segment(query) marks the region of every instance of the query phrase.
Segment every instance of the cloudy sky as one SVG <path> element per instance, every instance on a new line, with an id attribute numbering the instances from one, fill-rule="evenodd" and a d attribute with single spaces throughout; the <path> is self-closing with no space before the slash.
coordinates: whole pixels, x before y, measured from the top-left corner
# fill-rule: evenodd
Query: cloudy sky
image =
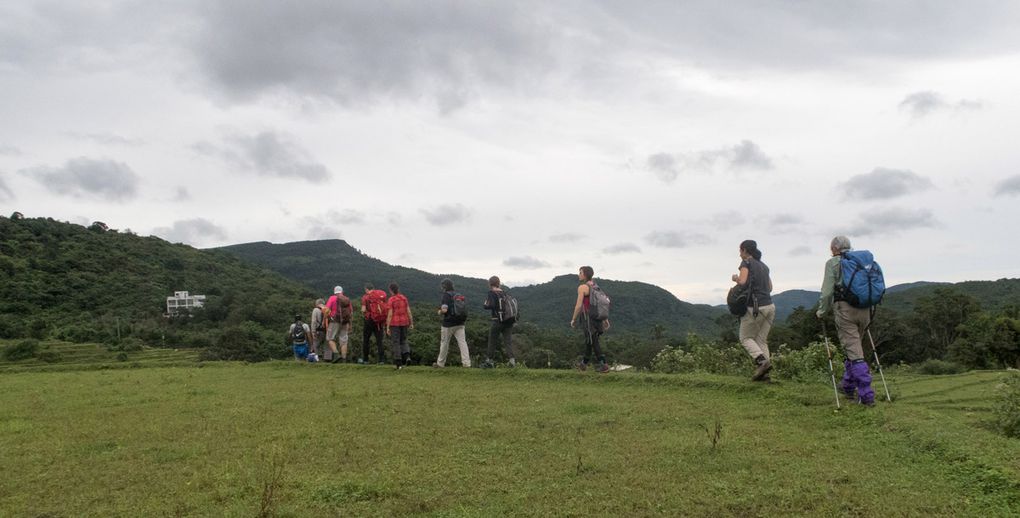
<path id="1" fill-rule="evenodd" d="M 873 249 L 891 283 L 1016 277 L 1020 207 L 1020 4 L 1010 1 L 801 2 L 797 1 L 576 2 L 339 1 L 12 1 L 0 3 L 0 210 L 85 224 L 100 219 L 115 228 L 205 247 L 247 242 L 342 238 L 373 257 L 430 271 L 486 277 L 496 273 L 512 284 L 541 282 L 591 263 L 600 277 L 655 282 L 687 301 L 720 303 L 736 265 L 740 240 L 757 239 L 777 290 L 818 287 L 829 240 L 835 233 L 848 233 L 857 248 Z"/>

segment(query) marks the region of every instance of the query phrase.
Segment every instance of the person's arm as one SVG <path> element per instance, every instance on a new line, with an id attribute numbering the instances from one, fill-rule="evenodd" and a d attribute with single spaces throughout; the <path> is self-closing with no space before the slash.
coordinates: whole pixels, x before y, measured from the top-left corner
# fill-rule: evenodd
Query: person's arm
<path id="1" fill-rule="evenodd" d="M 409 321 L 409 329 L 413 329 L 413 316 L 411 308 L 408 302 L 407 309 Z"/>
<path id="2" fill-rule="evenodd" d="M 441 305 L 437 314 L 444 315 L 448 312 L 449 304 L 453 304 L 452 297 L 450 297 L 445 292 L 441 301 Z"/>
<path id="3" fill-rule="evenodd" d="M 494 292 L 491 288 L 487 294 L 483 307 L 483 308 L 491 310 L 493 307 Z"/>
<path id="4" fill-rule="evenodd" d="M 731 276 L 731 280 L 742 286 L 746 284 L 749 276 L 749 271 L 747 267 L 741 266 L 739 270 L 739 274 L 735 274 Z"/>
<path id="5" fill-rule="evenodd" d="M 388 308 L 385 324 L 385 331 L 387 336 L 391 335 L 390 334 L 390 329 L 393 312 L 392 306 Z"/>
<path id="6" fill-rule="evenodd" d="M 834 257 L 825 263 L 823 280 L 819 302 L 819 308 L 816 313 L 817 318 L 821 318 L 831 309 L 833 302 L 833 297 L 836 279 L 833 265 L 839 266 L 839 257 Z"/>
<path id="7" fill-rule="evenodd" d="M 768 280 L 768 290 L 770 294 L 773 290 L 773 285 L 770 277 Z"/>
<path id="8" fill-rule="evenodd" d="M 587 296 L 588 288 L 587 284 L 583 284 L 578 286 L 576 303 L 574 308 L 572 317 L 569 325 L 573 328 L 576 320 L 580 313 L 583 307 L 583 301 L 585 294 Z"/>

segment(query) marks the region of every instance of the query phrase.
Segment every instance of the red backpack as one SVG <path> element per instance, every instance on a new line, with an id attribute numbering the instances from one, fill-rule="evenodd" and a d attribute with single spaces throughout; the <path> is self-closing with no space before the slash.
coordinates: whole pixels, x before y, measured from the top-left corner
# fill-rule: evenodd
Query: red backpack
<path id="1" fill-rule="evenodd" d="M 385 323 L 387 316 L 386 294 L 381 290 L 371 290 L 366 295 L 364 301 L 366 312 L 366 317 L 377 323 Z"/>

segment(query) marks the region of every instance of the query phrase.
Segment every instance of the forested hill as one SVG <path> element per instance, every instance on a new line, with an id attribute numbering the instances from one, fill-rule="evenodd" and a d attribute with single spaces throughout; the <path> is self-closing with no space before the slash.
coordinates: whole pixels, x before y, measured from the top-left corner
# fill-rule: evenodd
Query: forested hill
<path id="1" fill-rule="evenodd" d="M 48 219 L 11 219 L 0 216 L 0 337 L 51 337 L 77 341 L 111 342 L 118 334 L 156 345 L 215 345 L 220 337 L 245 323 L 255 333 L 281 337 L 295 313 L 308 313 L 313 294 L 307 287 L 220 251 L 205 251 L 151 237 L 120 233 L 95 224 L 90 228 Z M 206 309 L 194 318 L 164 319 L 167 297 L 182 290 L 207 296 Z"/>
<path id="2" fill-rule="evenodd" d="M 441 275 L 401 266 L 392 265 L 363 253 L 342 240 L 324 240 L 276 244 L 261 242 L 228 246 L 220 249 L 231 253 L 244 260 L 259 264 L 306 285 L 323 295 L 330 293 L 334 285 L 342 285 L 349 294 L 359 295 L 364 283 L 369 282 L 383 289 L 391 281 L 397 282 L 412 302 L 433 301 L 439 297 L 439 283 L 444 278 L 452 279 L 460 292 L 466 295 L 472 308 L 479 311 L 487 289 L 487 280 L 456 275 Z M 668 291 L 653 285 L 638 282 L 599 280 L 613 301 L 612 319 L 615 330 L 647 333 L 659 324 L 667 334 L 682 336 L 690 331 L 713 334 L 718 330 L 715 321 L 724 311 L 705 305 L 696 305 L 680 301 Z M 563 275 L 543 284 L 514 288 L 513 292 L 520 301 L 523 319 L 543 327 L 565 327 L 568 323 L 576 296 L 577 275 Z"/>

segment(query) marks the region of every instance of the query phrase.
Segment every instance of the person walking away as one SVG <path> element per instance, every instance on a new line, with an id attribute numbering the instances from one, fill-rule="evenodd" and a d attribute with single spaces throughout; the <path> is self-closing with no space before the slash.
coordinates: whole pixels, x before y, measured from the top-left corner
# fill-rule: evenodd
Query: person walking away
<path id="1" fill-rule="evenodd" d="M 303 361 L 307 360 L 309 353 L 309 336 L 311 332 L 308 324 L 302 322 L 300 315 L 294 315 L 294 323 L 290 325 L 287 336 L 287 340 L 292 346 L 294 356 L 296 361 Z"/>
<path id="2" fill-rule="evenodd" d="M 310 320 L 311 336 L 311 352 L 318 355 L 321 354 L 323 361 L 330 361 L 336 355 L 335 350 L 328 350 L 320 352 L 320 348 L 325 349 L 326 341 L 326 331 L 327 331 L 325 302 L 322 298 L 315 300 L 315 305 L 312 311 Z"/>
<path id="3" fill-rule="evenodd" d="M 769 373 L 772 367 L 767 339 L 775 318 L 776 308 L 771 299 L 772 283 L 768 266 L 761 262 L 762 253 L 754 240 L 745 240 L 739 246 L 738 250 L 741 262 L 738 268 L 739 273 L 732 275 L 731 279 L 736 283 L 750 290 L 750 301 L 746 313 L 740 317 L 739 341 L 757 365 L 751 381 L 770 382 Z"/>
<path id="4" fill-rule="evenodd" d="M 577 297 L 570 324 L 571 329 L 575 327 L 575 323 L 580 316 L 585 342 L 585 350 L 583 358 L 578 368 L 583 371 L 587 370 L 593 352 L 599 363 L 596 372 L 603 373 L 609 372 L 609 368 L 599 342 L 599 338 L 608 327 L 608 319 L 602 320 L 591 314 L 591 297 L 593 290 L 599 289 L 593 278 L 594 272 L 592 266 L 582 266 L 579 270 L 578 278 L 580 283 L 577 289 Z"/>
<path id="5" fill-rule="evenodd" d="M 408 330 L 413 328 L 413 315 L 409 306 L 409 302 L 405 295 L 401 294 L 397 283 L 390 283 L 389 288 L 391 295 L 387 302 L 388 310 L 385 326 L 386 335 L 391 338 L 392 357 L 396 370 L 410 364 L 410 350 L 408 342 Z"/>
<path id="6" fill-rule="evenodd" d="M 340 361 L 347 362 L 348 358 L 348 352 L 349 332 L 351 327 L 352 305 L 350 299 L 343 294 L 343 288 L 339 285 L 334 287 L 334 295 L 330 297 L 326 305 L 328 322 L 326 335 L 333 358 L 331 362 L 336 363 Z M 339 341 L 339 356 L 337 354 Z"/>
<path id="7" fill-rule="evenodd" d="M 377 348 L 377 363 L 381 365 L 385 364 L 385 357 L 383 336 L 386 318 L 388 311 L 386 305 L 386 294 L 381 290 L 375 289 L 371 282 L 364 285 L 364 293 L 361 304 L 361 310 L 364 316 L 363 339 L 363 354 L 358 363 L 368 364 L 371 338 L 375 337 Z"/>
<path id="8" fill-rule="evenodd" d="M 449 279 L 445 279 L 440 283 L 443 293 L 440 306 L 437 312 L 442 317 L 440 349 L 438 357 L 433 367 L 441 368 L 445 367 L 451 336 L 455 338 L 458 344 L 462 365 L 466 367 L 471 367 L 471 359 L 465 333 L 465 325 L 467 318 L 465 297 L 455 292 L 453 282 Z"/>
<path id="9" fill-rule="evenodd" d="M 847 397 L 853 399 L 856 391 L 856 398 L 859 403 L 869 406 L 874 405 L 874 392 L 871 386 L 872 380 L 869 367 L 864 357 L 863 340 L 871 320 L 871 309 L 854 307 L 847 300 L 847 288 L 843 283 L 841 260 L 852 248 L 848 237 L 840 235 L 833 238 L 830 244 L 830 252 L 832 256 L 825 264 L 819 306 L 816 315 L 821 320 L 832 309 L 838 336 L 844 352 L 844 373 L 840 387 Z"/>
<path id="10" fill-rule="evenodd" d="M 518 319 L 517 302 L 505 287 L 501 286 L 501 282 L 498 276 L 492 276 L 489 280 L 490 289 L 483 307 L 491 311 L 491 321 L 488 339 L 486 359 L 482 365 L 483 368 L 494 368 L 493 358 L 497 342 L 502 342 L 510 367 L 517 367 L 512 347 L 512 329 Z"/>

